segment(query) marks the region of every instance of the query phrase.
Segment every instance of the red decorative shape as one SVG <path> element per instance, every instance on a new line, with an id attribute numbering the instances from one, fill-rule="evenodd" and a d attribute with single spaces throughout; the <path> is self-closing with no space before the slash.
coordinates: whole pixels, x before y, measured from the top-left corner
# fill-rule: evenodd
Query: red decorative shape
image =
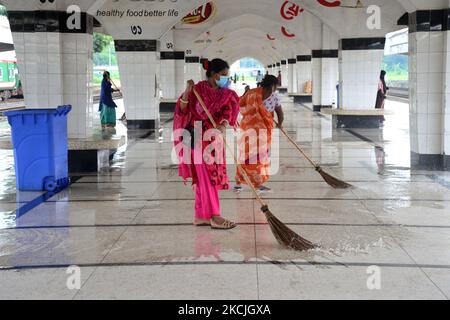
<path id="1" fill-rule="evenodd" d="M 285 36 L 289 38 L 293 38 L 297 36 L 296 35 L 292 33 L 290 33 L 284 26 L 283 28 L 282 26 L 281 31 L 283 34 Z"/>
<path id="2" fill-rule="evenodd" d="M 181 20 L 185 24 L 196 25 L 204 23 L 211 19 L 215 15 L 216 9 L 216 8 L 213 2 L 209 2 L 199 7 Z"/>
<path id="3" fill-rule="evenodd" d="M 304 9 L 301 9 L 299 5 L 290 1 L 285 1 L 282 6 L 280 10 L 280 13 L 282 17 L 286 20 L 292 20 L 298 16 L 299 14 L 300 13 L 304 11 Z"/>
<path id="4" fill-rule="evenodd" d="M 276 40 L 277 39 L 271 36 L 272 35 L 267 34 L 267 38 L 272 41 Z"/>
<path id="5" fill-rule="evenodd" d="M 207 59 L 202 59 L 202 65 L 204 70 L 208 70 L 209 64 L 209 60 Z"/>
<path id="6" fill-rule="evenodd" d="M 317 0 L 317 2 L 323 6 L 328 7 L 339 7 L 341 5 L 341 1 L 333 1 L 321 0 Z"/>

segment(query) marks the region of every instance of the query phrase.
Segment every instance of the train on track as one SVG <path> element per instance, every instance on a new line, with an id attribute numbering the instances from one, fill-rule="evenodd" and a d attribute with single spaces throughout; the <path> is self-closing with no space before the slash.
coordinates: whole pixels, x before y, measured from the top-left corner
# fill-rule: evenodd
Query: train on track
<path id="1" fill-rule="evenodd" d="M 0 52 L 0 96 L 1 100 L 6 100 L 12 97 L 18 97 L 23 96 L 22 88 L 17 65 L 17 60 L 14 51 L 10 51 L 6 52 Z"/>

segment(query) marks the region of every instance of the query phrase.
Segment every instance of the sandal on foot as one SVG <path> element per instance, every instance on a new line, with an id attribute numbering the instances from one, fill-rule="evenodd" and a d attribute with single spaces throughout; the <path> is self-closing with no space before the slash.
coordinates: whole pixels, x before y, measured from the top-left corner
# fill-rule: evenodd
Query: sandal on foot
<path id="1" fill-rule="evenodd" d="M 220 224 L 218 224 L 211 220 L 211 227 L 212 229 L 223 230 L 230 230 L 236 228 L 237 225 L 235 223 L 224 219 L 224 221 Z"/>

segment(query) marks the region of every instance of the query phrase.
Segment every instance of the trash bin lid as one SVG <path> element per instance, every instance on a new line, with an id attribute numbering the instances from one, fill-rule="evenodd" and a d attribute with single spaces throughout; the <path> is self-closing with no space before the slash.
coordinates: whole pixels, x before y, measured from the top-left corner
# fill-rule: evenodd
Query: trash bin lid
<path id="1" fill-rule="evenodd" d="M 4 112 L 4 116 L 11 117 L 21 115 L 38 115 L 47 114 L 63 116 L 68 114 L 71 111 L 72 107 L 71 105 L 63 105 L 65 106 L 60 106 L 54 109 L 46 108 L 48 109 L 25 109 L 8 111 Z"/>

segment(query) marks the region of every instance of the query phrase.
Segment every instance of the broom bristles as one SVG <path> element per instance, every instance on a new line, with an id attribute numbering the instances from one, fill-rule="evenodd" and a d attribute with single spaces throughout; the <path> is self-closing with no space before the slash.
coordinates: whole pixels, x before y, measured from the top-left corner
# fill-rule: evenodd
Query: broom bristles
<path id="1" fill-rule="evenodd" d="M 336 178 L 325 172 L 321 167 L 317 167 L 316 170 L 322 177 L 327 184 L 336 189 L 347 189 L 353 187 L 352 185 Z"/>
<path id="2" fill-rule="evenodd" d="M 304 251 L 311 250 L 317 247 L 311 242 L 305 239 L 296 233 L 288 227 L 276 217 L 273 214 L 267 206 L 261 208 L 266 217 L 269 225 L 275 237 L 280 244 L 288 248 L 298 251 Z"/>

